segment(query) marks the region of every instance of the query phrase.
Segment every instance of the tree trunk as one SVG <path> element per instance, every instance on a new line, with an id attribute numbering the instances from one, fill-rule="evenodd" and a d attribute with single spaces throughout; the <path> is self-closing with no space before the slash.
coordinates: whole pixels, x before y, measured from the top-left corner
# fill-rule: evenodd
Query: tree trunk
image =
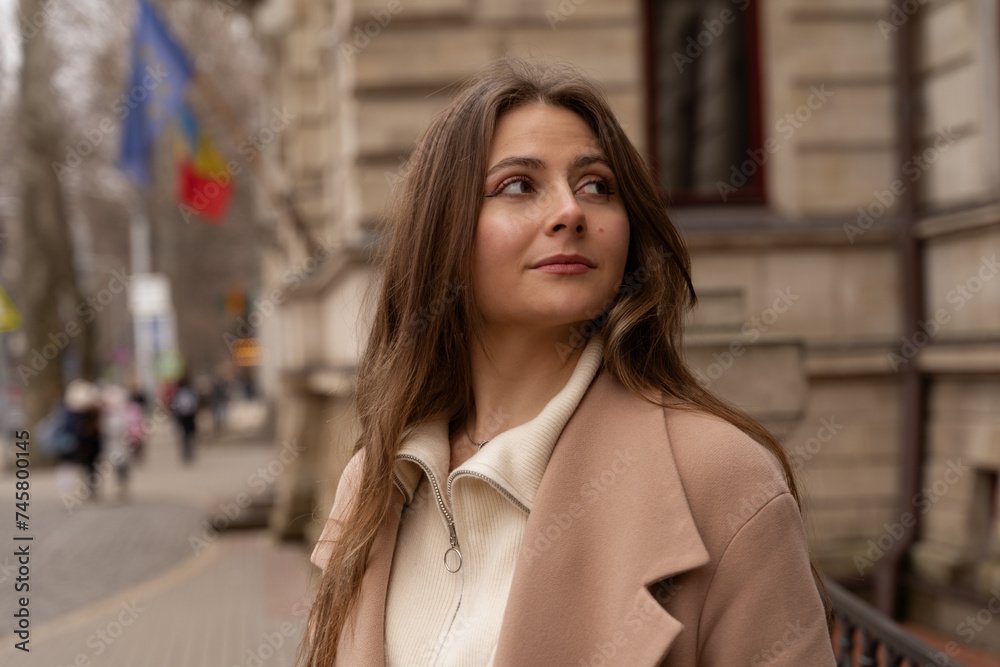
<path id="1" fill-rule="evenodd" d="M 92 376 L 92 326 L 77 314 L 77 306 L 82 302 L 73 262 L 73 245 L 67 220 L 61 183 L 53 167 L 55 162 L 64 163 L 63 135 L 59 114 L 59 100 L 52 86 L 55 59 L 44 28 L 35 28 L 30 18 L 46 16 L 44 0 L 20 0 L 21 15 L 29 29 L 23 34 L 24 54 L 21 82 L 19 125 L 21 132 L 20 168 L 24 249 L 22 280 L 25 330 L 28 351 L 15 371 L 24 386 L 24 407 L 27 425 L 34 426 L 62 395 L 64 388 L 63 362 L 68 348 L 76 351 L 84 373 Z"/>

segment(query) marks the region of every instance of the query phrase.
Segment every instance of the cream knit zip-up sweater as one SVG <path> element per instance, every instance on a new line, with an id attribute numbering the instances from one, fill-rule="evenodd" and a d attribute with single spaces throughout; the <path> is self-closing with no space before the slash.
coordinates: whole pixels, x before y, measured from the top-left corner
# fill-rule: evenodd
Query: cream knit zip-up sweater
<path id="1" fill-rule="evenodd" d="M 492 665 L 504 609 L 529 513 L 555 443 L 595 375 L 601 361 L 601 341 L 596 333 L 587 343 L 567 384 L 533 420 L 499 434 L 449 475 L 450 451 L 447 422 L 442 420 L 417 427 L 406 436 L 397 455 L 395 474 L 405 500 L 390 572 L 385 611 L 385 654 L 387 667 L 462 667 Z M 445 568 L 445 554 L 451 546 L 449 525 L 434 489 L 435 482 L 448 513 L 452 516 L 462 561 L 457 573 Z M 449 567 L 454 570 L 459 560 L 453 552 L 447 555 Z"/>

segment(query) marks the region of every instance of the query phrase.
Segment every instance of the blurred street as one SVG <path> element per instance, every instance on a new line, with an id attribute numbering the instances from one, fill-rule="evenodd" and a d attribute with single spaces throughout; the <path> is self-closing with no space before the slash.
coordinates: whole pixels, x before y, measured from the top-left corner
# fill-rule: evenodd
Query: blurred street
<path id="1" fill-rule="evenodd" d="M 29 655 L 12 648 L 17 639 L 11 632 L 15 599 L 4 594 L 0 611 L 6 620 L 0 630 L 0 665 L 40 665 L 177 666 L 291 665 L 308 607 L 307 580 L 312 568 L 304 546 L 276 543 L 264 529 L 229 530 L 216 534 L 206 522 L 218 519 L 227 503 L 232 514 L 236 496 L 244 492 L 256 502 L 266 495 L 253 476 L 274 458 L 272 446 L 248 430 L 214 440 L 203 439 L 192 466 L 182 466 L 175 423 L 163 423 L 150 438 L 145 462 L 132 467 L 131 500 L 121 504 L 116 498 L 114 477 L 102 479 L 99 500 L 67 509 L 57 492 L 54 468 L 31 470 L 31 551 L 30 592 L 31 634 Z M 17 570 L 11 547 L 0 561 L 0 583 L 11 586 Z M 13 499 L 14 478 L 7 469 L 0 480 L 0 496 Z M 258 509 L 253 504 L 239 511 L 234 524 Z"/>

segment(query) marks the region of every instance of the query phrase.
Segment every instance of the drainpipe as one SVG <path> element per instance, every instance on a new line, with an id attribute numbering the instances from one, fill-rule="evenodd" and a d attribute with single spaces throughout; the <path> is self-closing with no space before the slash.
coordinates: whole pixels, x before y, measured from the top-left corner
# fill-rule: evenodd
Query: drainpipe
<path id="1" fill-rule="evenodd" d="M 907 512 L 914 516 L 914 524 L 883 558 L 875 578 L 875 602 L 880 611 L 896 619 L 899 595 L 899 571 L 911 546 L 919 534 L 920 513 L 914 508 L 912 500 L 919 493 L 922 480 L 926 434 L 926 383 L 917 365 L 917 358 L 901 366 L 900 387 L 900 493 L 898 501 L 898 517 Z M 918 331 L 918 322 L 923 315 L 924 273 L 921 244 L 915 233 L 917 198 L 914 184 L 910 184 L 901 195 L 897 235 L 902 305 L 902 332 L 908 338 Z M 918 94 L 915 67 L 917 22 L 921 14 L 919 10 L 898 29 L 895 59 L 898 76 L 897 120 L 899 136 L 899 170 L 915 153 L 915 138 L 919 131 L 915 106 Z M 907 183 L 905 176 L 901 175 L 902 182 Z"/>

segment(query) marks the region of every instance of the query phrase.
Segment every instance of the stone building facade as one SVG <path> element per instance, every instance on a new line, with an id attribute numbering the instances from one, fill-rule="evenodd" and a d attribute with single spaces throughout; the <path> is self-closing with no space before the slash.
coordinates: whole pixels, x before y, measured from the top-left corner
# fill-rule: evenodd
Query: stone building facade
<path id="1" fill-rule="evenodd" d="M 270 148 L 316 246 L 296 237 L 266 259 L 264 272 L 272 286 L 295 286 L 261 328 L 270 354 L 264 382 L 277 407 L 279 437 L 304 442 L 306 451 L 284 474 L 273 524 L 282 535 L 316 537 L 357 431 L 350 412 L 353 368 L 363 341 L 369 250 L 380 209 L 414 141 L 459 82 L 485 62 L 507 52 L 571 61 L 602 83 L 630 139 L 656 164 L 694 258 L 693 279 L 702 301 L 688 329 L 689 360 L 702 379 L 763 420 L 787 446 L 807 496 L 806 522 L 815 561 L 822 571 L 858 588 L 871 583 L 898 541 L 907 540 L 903 586 L 906 614 L 972 645 L 1000 647 L 986 632 L 962 637 L 962 613 L 974 612 L 1000 587 L 1000 301 L 1000 199 L 1000 18 L 992 0 L 845 0 L 823 4 L 802 0 L 586 0 L 489 2 L 485 0 L 268 0 L 254 13 L 257 28 L 272 58 L 271 93 L 296 119 Z M 906 448 L 919 468 L 919 497 L 904 498 Z M 921 390 L 916 404 L 902 390 L 907 372 Z M 913 237 L 915 272 L 902 249 L 908 233 Z M 898 48 L 902 33 L 913 39 L 910 52 Z M 916 293 L 918 309 L 903 306 Z"/>

